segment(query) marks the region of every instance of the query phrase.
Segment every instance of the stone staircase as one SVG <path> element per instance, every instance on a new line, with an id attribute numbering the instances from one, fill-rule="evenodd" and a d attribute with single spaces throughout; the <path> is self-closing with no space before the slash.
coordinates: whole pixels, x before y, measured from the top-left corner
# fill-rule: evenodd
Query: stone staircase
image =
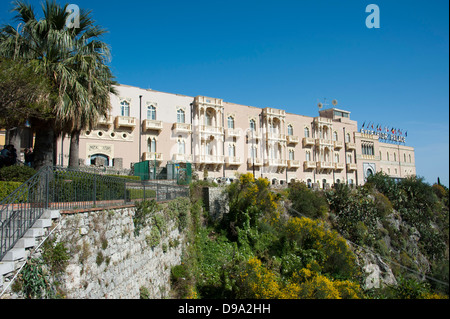
<path id="1" fill-rule="evenodd" d="M 31 251 L 39 244 L 41 240 L 48 232 L 54 221 L 60 219 L 60 212 L 57 210 L 46 210 L 43 214 L 16 244 L 12 249 L 8 251 L 4 258 L 0 262 L 0 293 L 2 292 L 9 281 L 14 275 L 16 270 L 18 270 L 29 256 Z"/>

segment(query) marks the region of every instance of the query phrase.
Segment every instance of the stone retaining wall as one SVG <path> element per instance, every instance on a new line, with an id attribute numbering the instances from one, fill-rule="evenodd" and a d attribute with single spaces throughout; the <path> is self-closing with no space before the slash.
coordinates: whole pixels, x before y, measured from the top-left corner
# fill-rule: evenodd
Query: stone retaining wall
<path id="1" fill-rule="evenodd" d="M 70 262 L 62 279 L 61 289 L 69 299 L 101 299 L 105 298 L 118 299 L 140 299 L 140 289 L 145 288 L 150 298 L 164 298 L 169 296 L 170 288 L 170 275 L 171 267 L 181 263 L 182 248 L 185 240 L 173 221 L 167 222 L 166 231 L 162 231 L 160 243 L 155 247 L 150 246 L 149 236 L 152 225 L 141 229 L 140 234 L 136 237 L 133 221 L 135 207 L 125 207 L 116 209 L 71 213 L 63 213 L 61 217 L 61 224 L 57 230 L 58 240 L 64 242 L 71 254 Z"/>

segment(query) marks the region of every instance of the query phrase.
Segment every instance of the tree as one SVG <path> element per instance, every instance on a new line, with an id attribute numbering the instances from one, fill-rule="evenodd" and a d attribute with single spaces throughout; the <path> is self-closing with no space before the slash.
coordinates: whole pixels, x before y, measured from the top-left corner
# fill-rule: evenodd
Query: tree
<path id="1" fill-rule="evenodd" d="M 110 106 L 108 95 L 114 83 L 112 74 L 105 64 L 109 57 L 109 51 L 106 45 L 97 39 L 106 32 L 94 23 L 88 11 L 80 10 L 80 28 L 67 28 L 66 23 L 69 14 L 66 10 L 68 5 L 61 6 L 50 0 L 46 0 L 42 7 L 44 17 L 38 20 L 31 5 L 21 1 L 15 1 L 13 11 L 17 12 L 16 20 L 20 23 L 17 29 L 9 25 L 2 28 L 0 32 L 0 56 L 12 60 L 30 64 L 36 73 L 40 74 L 49 80 L 51 89 L 55 95 L 55 99 L 49 100 L 47 107 L 53 115 L 52 119 L 35 117 L 30 117 L 30 123 L 36 131 L 35 150 L 35 164 L 37 168 L 53 164 L 53 143 L 60 132 L 71 133 L 81 131 L 85 126 L 94 125 L 100 116 L 105 115 Z"/>

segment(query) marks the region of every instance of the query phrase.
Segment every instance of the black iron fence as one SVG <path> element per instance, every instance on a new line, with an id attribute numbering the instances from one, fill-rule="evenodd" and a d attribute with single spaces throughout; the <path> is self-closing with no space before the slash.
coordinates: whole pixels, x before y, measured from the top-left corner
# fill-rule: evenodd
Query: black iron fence
<path id="1" fill-rule="evenodd" d="M 120 177 L 100 175 L 78 170 L 54 167 L 47 167 L 42 169 L 34 176 L 18 188 L 0 203 L 0 260 L 34 224 L 41 217 L 45 210 L 63 210 L 84 209 L 98 207 L 109 207 L 125 205 L 145 200 L 168 201 L 176 198 L 189 196 L 189 188 L 185 186 L 180 186 L 169 183 L 150 181 L 138 181 Z"/>

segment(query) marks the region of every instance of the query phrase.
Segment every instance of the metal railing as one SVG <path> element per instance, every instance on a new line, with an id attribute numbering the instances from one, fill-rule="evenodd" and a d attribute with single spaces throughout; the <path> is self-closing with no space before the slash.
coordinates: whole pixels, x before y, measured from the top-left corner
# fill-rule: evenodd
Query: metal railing
<path id="1" fill-rule="evenodd" d="M 131 204 L 146 200 L 166 201 L 181 197 L 189 197 L 189 187 L 170 184 L 165 184 L 153 181 L 137 181 L 119 177 L 94 174 L 85 171 L 56 167 L 45 167 L 34 176 L 0 202 L 0 260 L 35 223 L 47 209 L 54 210 L 62 210 L 85 209 L 97 207 L 111 207 Z"/>

